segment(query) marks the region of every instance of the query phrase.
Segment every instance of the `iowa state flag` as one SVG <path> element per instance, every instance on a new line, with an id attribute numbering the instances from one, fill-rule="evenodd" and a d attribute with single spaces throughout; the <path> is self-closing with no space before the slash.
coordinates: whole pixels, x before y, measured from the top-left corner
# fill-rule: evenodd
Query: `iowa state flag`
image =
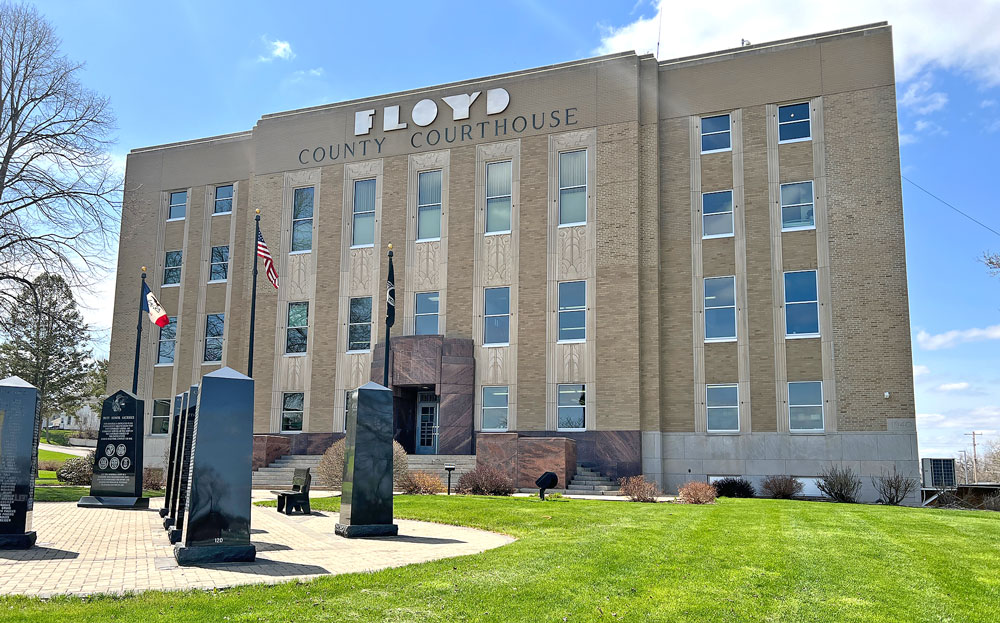
<path id="1" fill-rule="evenodd" d="M 147 312 L 151 321 L 159 327 L 164 327 L 169 324 L 169 319 L 165 311 L 151 291 L 147 284 L 143 280 L 143 294 L 141 298 L 140 309 Z"/>

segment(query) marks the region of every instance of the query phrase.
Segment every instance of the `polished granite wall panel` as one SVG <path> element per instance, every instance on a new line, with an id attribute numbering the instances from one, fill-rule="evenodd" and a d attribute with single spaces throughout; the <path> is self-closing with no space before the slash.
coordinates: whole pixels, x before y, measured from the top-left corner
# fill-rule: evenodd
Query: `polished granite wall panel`
<path id="1" fill-rule="evenodd" d="M 507 475 L 515 483 L 518 477 L 517 469 L 518 433 L 478 433 L 476 437 L 476 466 L 484 465 L 495 467 Z"/>
<path id="2" fill-rule="evenodd" d="M 290 439 L 290 449 L 289 454 L 298 455 L 317 455 L 322 454 L 334 443 L 345 436 L 343 432 L 330 432 L 326 433 L 306 433 L 289 435 Z"/>
<path id="3" fill-rule="evenodd" d="M 547 431 L 521 431 L 519 435 L 535 437 L 564 437 L 576 441 L 577 463 L 593 467 L 605 476 L 616 480 L 622 477 L 641 474 L 641 433 L 637 431 L 585 431 L 581 432 Z"/>
<path id="4" fill-rule="evenodd" d="M 291 436 L 264 434 L 258 434 L 253 436 L 252 467 L 254 471 L 269 465 L 282 456 L 291 454 Z"/>
<path id="5" fill-rule="evenodd" d="M 565 488 L 576 473 L 577 458 L 575 441 L 564 437 L 520 437 L 517 443 L 517 475 L 516 486 L 520 488 L 536 487 L 535 482 L 544 472 L 554 472 L 558 478 L 557 488 Z"/>

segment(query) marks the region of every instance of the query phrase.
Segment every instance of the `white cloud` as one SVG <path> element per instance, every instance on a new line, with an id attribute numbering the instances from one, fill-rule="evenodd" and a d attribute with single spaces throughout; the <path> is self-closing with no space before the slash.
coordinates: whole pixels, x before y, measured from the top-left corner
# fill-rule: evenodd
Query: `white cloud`
<path id="1" fill-rule="evenodd" d="M 279 39 L 269 40 L 266 36 L 262 36 L 261 39 L 268 49 L 268 53 L 258 57 L 258 61 L 263 62 L 269 62 L 275 59 L 290 60 L 296 56 L 291 47 L 291 43 Z"/>
<path id="2" fill-rule="evenodd" d="M 899 136 L 899 145 L 902 146 L 912 144 L 918 142 L 918 138 L 912 134 L 900 133 Z"/>
<path id="3" fill-rule="evenodd" d="M 914 125 L 916 131 L 930 135 L 936 135 L 947 136 L 949 132 L 935 122 L 925 119 L 918 119 Z"/>
<path id="4" fill-rule="evenodd" d="M 987 126 L 986 130 L 988 133 L 992 133 L 1000 131 L 1000 119 L 998 119 L 993 121 Z"/>
<path id="5" fill-rule="evenodd" d="M 981 109 L 982 108 L 990 108 L 995 106 L 997 102 L 995 101 L 997 100 L 990 99 L 986 99 L 988 100 L 983 100 L 980 104 Z"/>
<path id="6" fill-rule="evenodd" d="M 967 382 L 955 382 L 949 383 L 942 384 L 936 387 L 936 391 L 945 392 L 961 391 L 969 388 L 970 384 Z"/>
<path id="7" fill-rule="evenodd" d="M 897 80 L 906 83 L 931 68 L 955 69 L 967 72 L 987 85 L 1000 84 L 1000 63 L 995 62 L 1000 55 L 1000 5 L 996 2 L 962 3 L 961 10 L 951 3 L 934 0 L 842 0 L 838 2 L 799 4 L 794 11 L 785 0 L 761 0 L 732 3 L 682 3 L 660 0 L 658 11 L 648 18 L 642 18 L 619 28 L 608 29 L 597 52 L 602 53 L 633 50 L 652 52 L 656 50 L 658 29 L 660 25 L 660 59 L 666 59 L 737 47 L 742 37 L 758 43 L 880 21 L 888 21 L 893 28 L 894 52 Z M 667 8 L 664 20 L 659 20 L 659 11 Z"/>
<path id="8" fill-rule="evenodd" d="M 898 102 L 900 107 L 912 109 L 918 114 L 925 115 L 942 109 L 948 102 L 948 94 L 937 91 L 932 91 L 933 83 L 930 75 L 924 75 L 908 85 Z"/>
<path id="9" fill-rule="evenodd" d="M 913 365 L 913 375 L 915 378 L 930 373 L 930 369 L 924 365 Z"/>
<path id="10" fill-rule="evenodd" d="M 976 328 L 961 330 L 952 330 L 942 333 L 933 335 L 923 330 L 919 331 L 917 335 L 917 343 L 923 350 L 936 350 L 950 348 L 962 343 L 976 342 L 988 340 L 1000 340 L 1000 324 L 982 328 Z"/>

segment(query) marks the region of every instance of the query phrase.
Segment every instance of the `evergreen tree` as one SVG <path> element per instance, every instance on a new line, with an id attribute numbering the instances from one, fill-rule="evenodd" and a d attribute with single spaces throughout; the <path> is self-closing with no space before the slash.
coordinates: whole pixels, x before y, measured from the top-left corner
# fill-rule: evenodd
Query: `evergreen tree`
<path id="1" fill-rule="evenodd" d="M 7 342 L 0 345 L 0 378 L 15 375 L 34 385 L 39 391 L 40 407 L 47 438 L 51 418 L 62 414 L 73 415 L 87 400 L 89 375 L 91 370 L 88 327 L 84 322 L 69 286 L 61 276 L 44 272 L 33 280 L 31 287 L 26 286 L 16 299 L 13 319 L 6 331 Z"/>

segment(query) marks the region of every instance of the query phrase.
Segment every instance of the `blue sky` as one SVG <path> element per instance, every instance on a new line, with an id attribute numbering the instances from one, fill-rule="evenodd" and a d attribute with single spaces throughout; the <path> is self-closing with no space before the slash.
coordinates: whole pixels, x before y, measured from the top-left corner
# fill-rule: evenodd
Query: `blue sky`
<path id="1" fill-rule="evenodd" d="M 755 43 L 884 20 L 893 24 L 903 175 L 999 232 L 1000 216 L 994 192 L 1000 122 L 1000 2 L 963 2 L 959 12 L 946 3 L 921 0 L 846 0 L 821 4 L 771 0 L 673 5 L 661 20 L 657 2 L 520 2 L 462 4 L 459 12 L 445 2 L 408 3 L 256 2 L 37 2 L 63 41 L 63 51 L 74 60 L 85 62 L 84 83 L 110 98 L 119 122 L 117 161 L 131 148 L 250 129 L 262 114 L 539 66 L 622 50 L 655 51 L 659 32 L 661 59 L 738 46 L 743 37 Z M 920 446 L 923 456 L 950 456 L 970 443 L 964 434 L 975 430 L 1000 440 L 1000 278 L 991 277 L 978 258 L 987 250 L 1000 251 L 1000 238 L 903 181 L 911 319 Z M 106 354 L 113 274 L 94 293 L 82 293 L 87 319 L 100 330 L 95 351 Z"/>

